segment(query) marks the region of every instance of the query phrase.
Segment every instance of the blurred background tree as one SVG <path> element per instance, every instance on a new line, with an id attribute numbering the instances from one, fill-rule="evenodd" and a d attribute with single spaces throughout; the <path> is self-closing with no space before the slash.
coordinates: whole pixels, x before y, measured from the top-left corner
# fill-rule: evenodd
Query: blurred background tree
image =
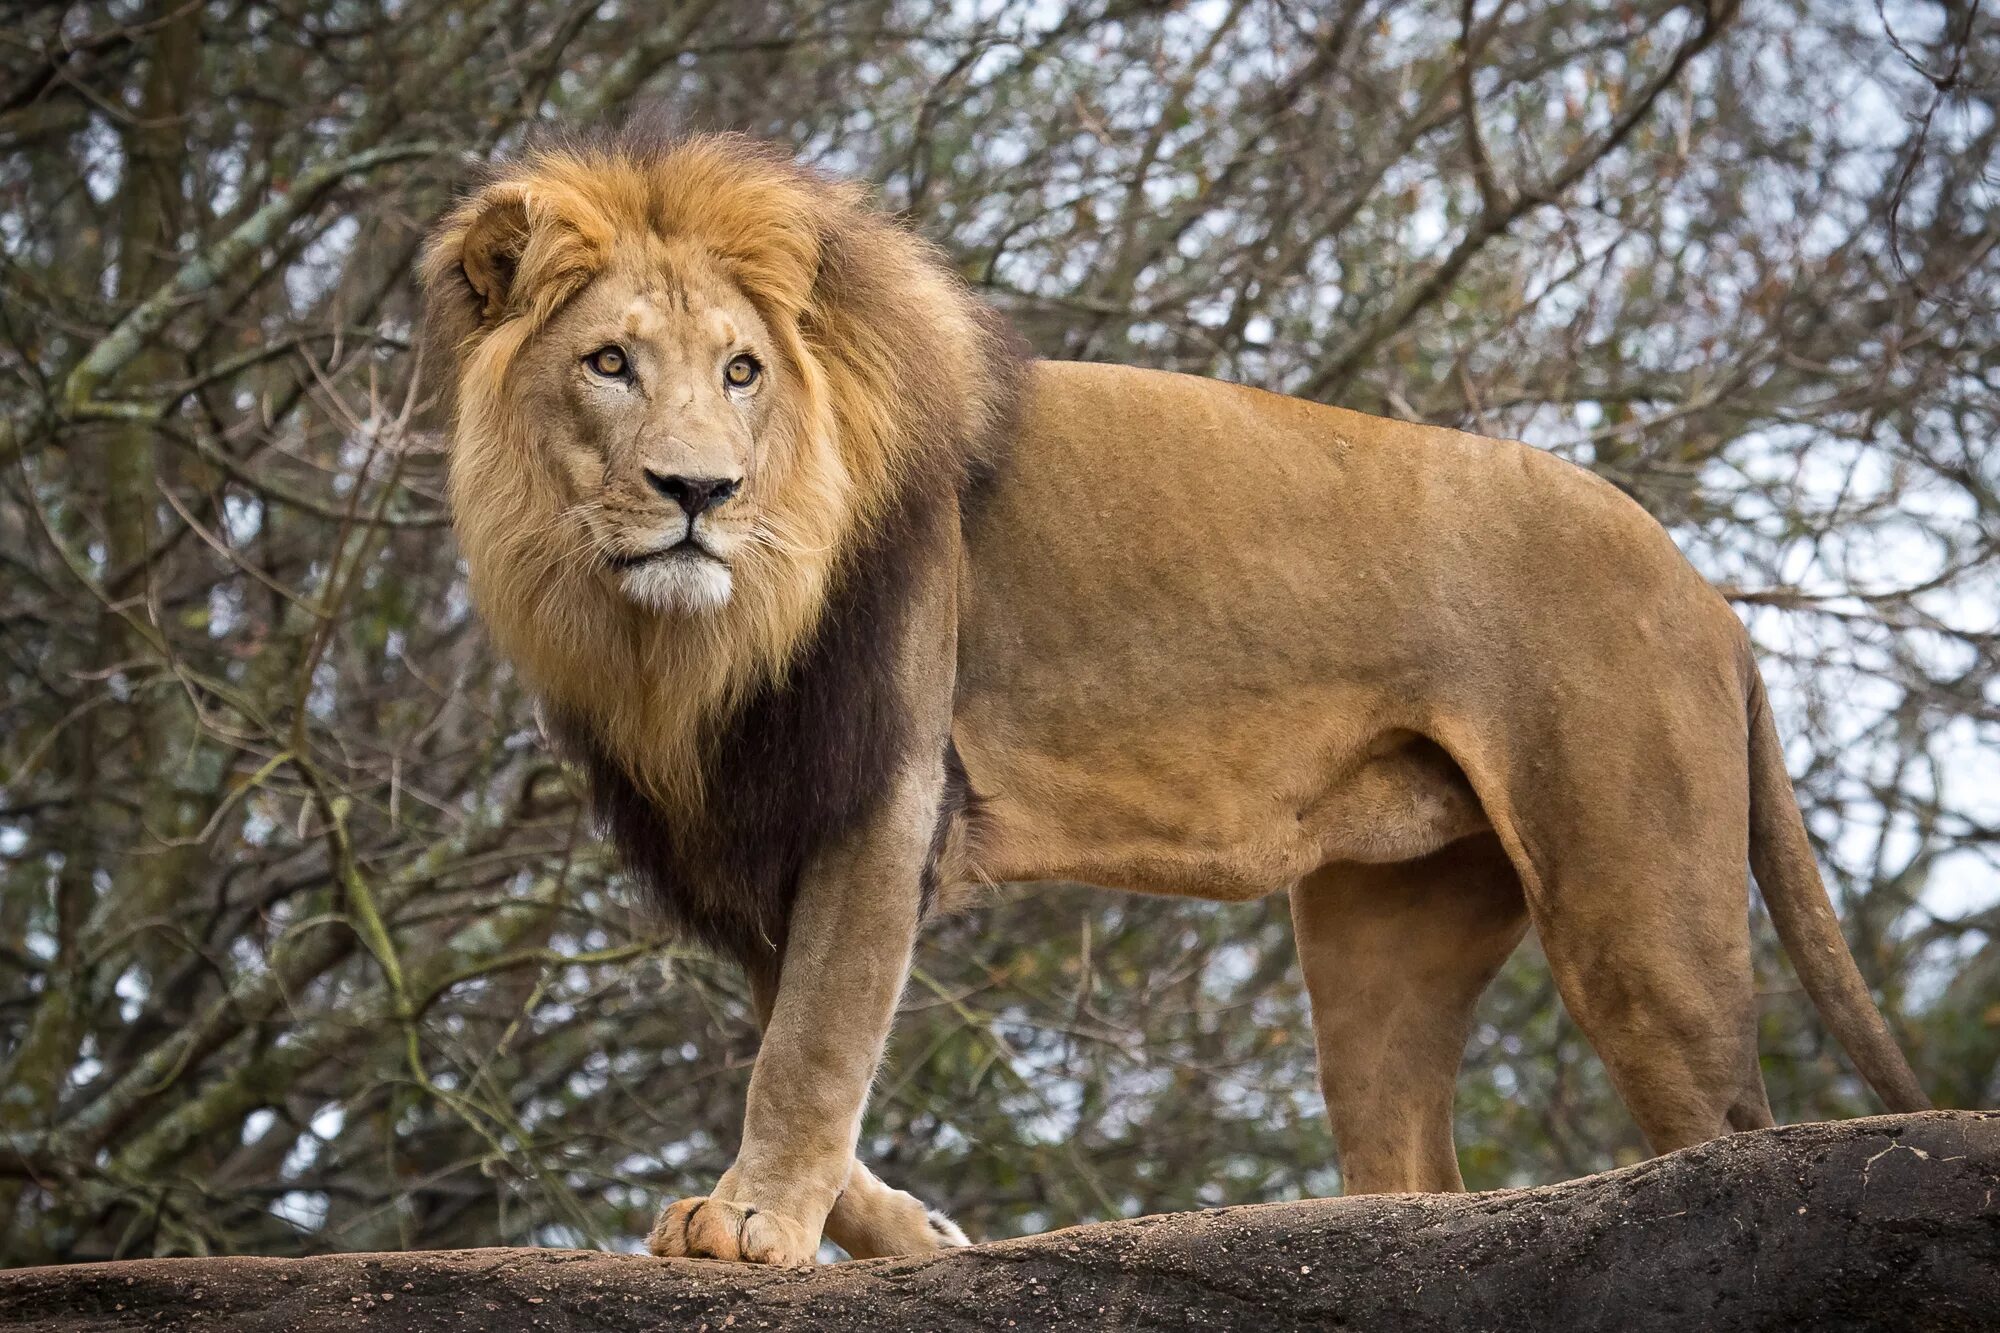
<path id="1" fill-rule="evenodd" d="M 547 123 L 603 118 L 644 96 L 699 126 L 744 128 L 872 181 L 1049 355 L 1144 362 L 1532 441 L 1605 473 L 1644 502 L 1736 600 L 1763 650 L 1813 831 L 1857 952 L 1929 1088 L 1946 1105 L 2000 1102 L 2000 529 L 1999 28 L 1974 0 L 1770 0 L 1744 15 L 1656 0 L 1238 0 L 1006 3 L 993 0 L 680 0 L 26 2 L 0 29 L 0 1201 L 4 1261 L 504 1243 L 634 1245 L 659 1199 L 703 1190 L 730 1160 L 755 1034 L 732 972 L 653 936 L 578 811 L 575 783 L 539 745 L 531 705 L 473 622 L 439 495 L 443 458 L 410 337 L 420 235 L 482 159 Z M 989 1238 L 1094 1218 L 1337 1190 L 1283 901 L 1230 910 L 1059 888 L 1013 893 L 931 929 L 862 1145 L 880 1169 Z M 1466 1063 L 1458 1133 L 1475 1187 L 1549 1180 L 1633 1160 L 1644 1150 L 1528 946 L 1492 991 Z M 1760 927 L 1765 1067 L 1781 1119 L 1827 1118 L 1871 1109 Z"/>

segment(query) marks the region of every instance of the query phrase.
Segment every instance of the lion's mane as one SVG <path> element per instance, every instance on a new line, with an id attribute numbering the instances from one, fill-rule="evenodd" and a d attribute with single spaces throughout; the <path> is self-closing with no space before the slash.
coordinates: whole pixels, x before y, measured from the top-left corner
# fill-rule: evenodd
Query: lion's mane
<path id="1" fill-rule="evenodd" d="M 911 742 L 895 690 L 904 614 L 915 579 L 951 551 L 961 503 L 997 460 L 1011 429 L 1023 364 L 1010 335 L 925 242 L 872 207 L 862 187 L 821 176 L 752 141 L 729 135 L 674 136 L 644 117 L 609 135 L 543 144 L 503 164 L 434 231 L 424 259 L 430 364 L 444 364 L 453 430 L 450 496 L 477 606 L 496 639 L 542 698 L 554 732 L 588 773 L 595 811 L 627 862 L 678 927 L 749 964 L 775 965 L 799 873 L 817 849 L 855 824 L 883 792 Z M 508 390 L 510 369 L 553 314 L 609 265 L 620 244 L 650 233 L 700 244 L 724 266 L 769 324 L 798 392 L 781 419 L 792 464 L 765 515 L 788 539 L 745 558 L 731 602 L 702 618 L 664 618 L 622 601 L 596 578 L 576 537 L 564 534 L 560 486 Z"/>

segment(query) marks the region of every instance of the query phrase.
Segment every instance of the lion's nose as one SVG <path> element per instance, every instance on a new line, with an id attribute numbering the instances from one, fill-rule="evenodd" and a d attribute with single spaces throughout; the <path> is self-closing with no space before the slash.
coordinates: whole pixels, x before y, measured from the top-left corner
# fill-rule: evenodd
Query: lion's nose
<path id="1" fill-rule="evenodd" d="M 647 481 L 657 493 L 676 502 L 691 520 L 727 501 L 737 492 L 741 484 L 741 478 L 699 478 L 677 475 L 664 475 L 646 470 Z"/>

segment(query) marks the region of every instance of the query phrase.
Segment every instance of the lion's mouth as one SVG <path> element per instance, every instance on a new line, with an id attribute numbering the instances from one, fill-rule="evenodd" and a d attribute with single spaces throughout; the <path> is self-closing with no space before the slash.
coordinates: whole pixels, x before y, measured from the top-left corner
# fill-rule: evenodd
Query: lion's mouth
<path id="1" fill-rule="evenodd" d="M 607 556 L 607 565 L 616 572 L 623 573 L 667 559 L 710 559 L 722 564 L 721 557 L 707 547 L 690 533 L 675 542 L 652 550 L 635 553 Z"/>

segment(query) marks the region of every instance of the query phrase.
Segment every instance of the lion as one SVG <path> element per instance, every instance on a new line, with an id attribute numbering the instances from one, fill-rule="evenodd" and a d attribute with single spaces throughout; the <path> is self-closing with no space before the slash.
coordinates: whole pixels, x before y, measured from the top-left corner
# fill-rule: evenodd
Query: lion
<path id="1" fill-rule="evenodd" d="M 848 184 L 743 137 L 667 134 L 640 122 L 609 135 L 552 142 L 504 162 L 435 229 L 423 260 L 432 347 L 449 374 L 450 501 L 476 607 L 585 775 L 600 823 L 671 923 L 744 966 L 762 1030 L 736 1161 L 707 1195 L 666 1205 L 648 1241 L 655 1254 L 785 1264 L 812 1262 L 824 1234 L 858 1258 L 965 1244 L 959 1229 L 855 1160 L 861 1116 L 925 920 L 981 886 L 1056 880 L 1233 902 L 1288 892 L 1344 1187 L 1349 1193 L 1463 1189 L 1452 1136 L 1453 1087 L 1477 998 L 1533 924 L 1562 997 L 1655 1152 L 1773 1123 L 1756 1053 L 1746 862 L 1810 997 L 1875 1093 L 1895 1111 L 1928 1105 L 1849 954 L 1816 866 L 1745 627 L 1642 507 L 1593 474 L 1533 448 L 1178 374 L 1034 360 L 934 249 Z"/>

